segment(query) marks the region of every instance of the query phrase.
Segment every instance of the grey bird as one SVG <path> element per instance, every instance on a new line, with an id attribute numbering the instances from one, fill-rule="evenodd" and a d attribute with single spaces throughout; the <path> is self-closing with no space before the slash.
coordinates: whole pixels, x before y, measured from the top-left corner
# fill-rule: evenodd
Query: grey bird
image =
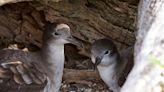
<path id="1" fill-rule="evenodd" d="M 119 78 L 122 76 L 123 70 L 125 67 L 126 63 L 122 61 L 119 53 L 117 49 L 115 44 L 109 39 L 107 39 L 103 38 L 105 39 L 100 39 L 95 41 L 92 45 L 91 50 L 91 59 L 93 63 L 94 63 L 97 68 L 100 75 L 100 76 L 105 83 L 109 88 L 111 90 L 114 92 L 120 92 L 120 87 L 118 83 Z"/>
<path id="2" fill-rule="evenodd" d="M 64 44 L 69 43 L 76 44 L 74 45 L 81 46 L 81 44 L 77 40 L 73 38 L 70 32 L 70 27 L 66 24 L 58 24 L 52 23 L 50 24 L 49 24 L 46 30 L 43 34 L 43 42 L 41 50 L 37 52 L 26 52 L 18 50 L 10 50 L 8 49 L 0 50 L 0 92 L 59 92 L 62 80 L 65 56 L 64 58 Z"/>

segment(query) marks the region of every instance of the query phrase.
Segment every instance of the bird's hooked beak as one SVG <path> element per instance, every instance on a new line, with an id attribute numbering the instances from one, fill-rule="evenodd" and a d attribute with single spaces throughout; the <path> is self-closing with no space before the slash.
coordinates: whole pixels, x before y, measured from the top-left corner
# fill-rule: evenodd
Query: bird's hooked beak
<path id="1" fill-rule="evenodd" d="M 101 62 L 102 58 L 100 57 L 96 57 L 95 60 L 94 69 L 96 69 L 97 65 L 99 65 Z"/>
<path id="2" fill-rule="evenodd" d="M 66 38 L 66 39 L 68 42 L 73 44 L 79 47 L 83 48 L 83 47 L 82 43 L 75 38 L 71 36 L 69 37 Z"/>

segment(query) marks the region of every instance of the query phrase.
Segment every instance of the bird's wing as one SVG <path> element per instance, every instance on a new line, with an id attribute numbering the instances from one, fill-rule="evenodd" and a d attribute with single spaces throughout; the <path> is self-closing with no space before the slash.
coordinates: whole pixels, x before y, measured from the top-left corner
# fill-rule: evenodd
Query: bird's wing
<path id="1" fill-rule="evenodd" d="M 15 50 L 1 50 L 0 53 L 0 92 L 42 92 L 43 89 L 46 84 L 46 77 L 47 77 L 44 71 L 42 70 L 43 68 L 41 67 L 39 62 L 35 62 L 36 60 L 36 56 L 31 57 L 33 56 L 32 55 L 28 53 L 30 52 L 26 52 Z"/>

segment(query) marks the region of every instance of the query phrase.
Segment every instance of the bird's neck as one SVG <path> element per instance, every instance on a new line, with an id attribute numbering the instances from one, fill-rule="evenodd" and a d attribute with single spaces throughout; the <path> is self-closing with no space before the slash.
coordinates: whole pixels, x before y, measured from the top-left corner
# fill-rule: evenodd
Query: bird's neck
<path id="1" fill-rule="evenodd" d="M 109 81 L 109 84 L 111 80 L 109 79 L 113 79 L 116 74 L 115 67 L 116 66 L 114 63 L 113 65 L 107 66 L 100 66 L 98 65 L 97 67 L 100 75 L 103 81 L 104 81 L 107 85 Z"/>
<path id="2" fill-rule="evenodd" d="M 114 62 L 112 63 L 111 64 L 106 66 L 98 65 L 97 67 L 100 75 L 102 79 L 108 86 L 112 91 L 113 89 L 113 92 L 119 92 L 120 88 L 119 84 L 118 86 L 118 81 L 121 75 L 120 76 L 120 72 L 123 72 L 120 70 L 121 64 L 122 66 L 120 59 L 119 55 L 117 58 L 111 59 L 111 61 L 109 60 L 111 62 Z"/>
<path id="3" fill-rule="evenodd" d="M 60 88 L 62 80 L 63 73 L 64 63 L 65 58 L 64 57 L 64 44 L 57 44 L 53 43 L 55 44 L 48 44 L 44 46 L 43 45 L 42 54 L 43 61 L 46 66 L 45 66 L 47 69 L 47 74 L 49 78 L 50 84 L 49 82 L 49 87 L 48 92 L 50 92 L 52 91 L 50 90 L 54 90 L 51 92 L 54 92 L 58 92 Z"/>
<path id="4" fill-rule="evenodd" d="M 117 74 L 116 73 L 115 69 L 116 65 L 114 63 L 113 65 L 107 66 L 97 66 L 99 73 L 102 79 L 109 88 L 111 90 L 114 92 L 119 92 L 120 88 L 118 84 Z"/>

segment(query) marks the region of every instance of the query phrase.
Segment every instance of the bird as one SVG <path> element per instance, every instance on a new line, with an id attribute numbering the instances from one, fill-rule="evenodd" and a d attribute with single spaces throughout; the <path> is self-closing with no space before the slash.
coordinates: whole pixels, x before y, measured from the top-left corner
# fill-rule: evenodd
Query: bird
<path id="1" fill-rule="evenodd" d="M 75 45 L 77 46 L 81 46 L 81 43 L 77 40 L 71 35 L 70 28 L 67 24 L 59 23 L 49 23 L 47 27 L 43 34 L 43 40 L 41 50 L 36 52 L 28 52 L 26 51 L 6 49 L 0 50 L 0 92 L 59 92 L 62 80 L 64 64 L 65 57 L 64 54 L 64 44 L 70 43 Z"/>
<path id="2" fill-rule="evenodd" d="M 120 92 L 121 87 L 120 86 L 118 83 L 119 81 L 119 77 L 120 79 L 123 75 L 123 70 L 124 70 L 127 63 L 127 61 L 123 60 L 122 59 L 122 58 L 119 52 L 118 51 L 116 46 L 113 41 L 109 38 L 102 38 L 104 39 L 99 39 L 94 42 L 93 43 L 91 47 L 91 60 L 93 64 L 94 64 L 96 68 L 97 67 L 99 74 L 101 78 L 109 88 L 109 90 L 112 90 L 114 92 Z M 124 54 L 126 53 L 121 53 Z"/>

